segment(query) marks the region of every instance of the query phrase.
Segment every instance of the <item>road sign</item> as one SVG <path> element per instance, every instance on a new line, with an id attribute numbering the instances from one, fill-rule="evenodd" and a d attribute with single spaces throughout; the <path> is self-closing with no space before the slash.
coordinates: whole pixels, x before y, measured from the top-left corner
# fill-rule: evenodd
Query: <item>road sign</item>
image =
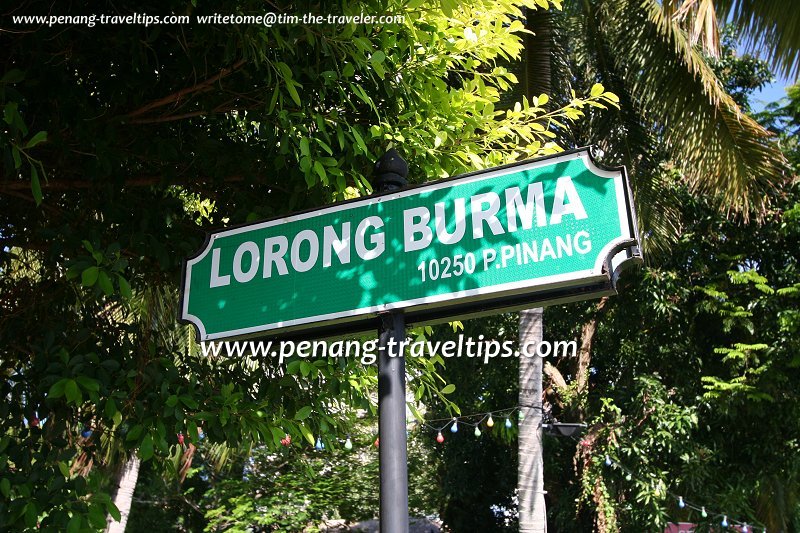
<path id="1" fill-rule="evenodd" d="M 415 312 L 427 318 L 457 315 L 467 309 L 518 304 L 549 292 L 563 296 L 575 291 L 611 290 L 617 264 L 638 256 L 638 236 L 625 169 L 603 170 L 594 163 L 587 148 L 544 158 L 482 171 L 375 196 L 339 203 L 315 210 L 213 232 L 200 252 L 185 263 L 182 296 L 182 319 L 196 325 L 201 340 L 278 333 L 326 325 L 371 323 L 377 313 L 400 308 L 413 319 Z"/>

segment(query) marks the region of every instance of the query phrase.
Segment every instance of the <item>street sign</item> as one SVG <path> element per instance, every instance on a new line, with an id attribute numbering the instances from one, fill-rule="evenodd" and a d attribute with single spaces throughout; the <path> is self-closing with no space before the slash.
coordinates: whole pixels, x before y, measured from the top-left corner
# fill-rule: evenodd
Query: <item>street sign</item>
<path id="1" fill-rule="evenodd" d="M 270 334 L 345 323 L 374 326 L 375 314 L 401 308 L 412 319 L 416 311 L 427 318 L 459 315 L 461 310 L 523 302 L 549 292 L 563 296 L 573 291 L 612 290 L 618 263 L 638 258 L 638 236 L 625 169 L 605 170 L 593 163 L 588 148 L 544 158 L 482 171 L 370 197 L 335 204 L 323 208 L 214 232 L 197 255 L 185 262 L 180 318 L 195 325 L 202 340 Z"/>

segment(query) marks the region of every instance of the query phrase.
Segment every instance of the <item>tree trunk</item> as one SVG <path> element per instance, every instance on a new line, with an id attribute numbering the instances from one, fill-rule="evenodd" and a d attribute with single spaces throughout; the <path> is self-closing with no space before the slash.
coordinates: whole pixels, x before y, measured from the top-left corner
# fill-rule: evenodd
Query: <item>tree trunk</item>
<path id="1" fill-rule="evenodd" d="M 597 329 L 598 322 L 605 310 L 608 301 L 608 297 L 604 297 L 600 299 L 595 308 L 594 313 L 588 322 L 584 323 L 581 330 L 581 344 L 578 356 L 576 373 L 577 393 L 577 403 L 579 418 L 580 421 L 584 421 L 586 416 L 585 408 L 589 382 L 589 370 L 591 365 L 592 347 Z"/>
<path id="2" fill-rule="evenodd" d="M 544 493 L 542 435 L 541 427 L 542 417 L 542 375 L 543 359 L 535 355 L 529 358 L 520 352 L 519 401 L 523 415 L 519 428 L 519 456 L 518 479 L 519 517 L 519 532 L 524 533 L 545 533 L 547 529 Z M 542 340 L 543 334 L 542 308 L 520 311 L 519 333 L 520 349 L 527 343 L 531 348 L 527 351 L 535 353 L 535 349 Z"/>
<path id="3" fill-rule="evenodd" d="M 106 533 L 124 533 L 125 531 L 132 503 L 134 493 L 138 478 L 140 463 L 140 458 L 134 453 L 119 471 L 117 475 L 115 488 L 113 492 L 112 497 L 114 503 L 120 512 L 121 518 L 119 522 L 109 515 L 107 521 Z"/>

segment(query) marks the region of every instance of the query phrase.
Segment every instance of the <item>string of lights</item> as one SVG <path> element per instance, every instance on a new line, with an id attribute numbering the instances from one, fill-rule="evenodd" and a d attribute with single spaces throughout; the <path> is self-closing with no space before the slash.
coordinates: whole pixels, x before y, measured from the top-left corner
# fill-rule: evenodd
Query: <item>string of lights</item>
<path id="1" fill-rule="evenodd" d="M 746 522 L 730 519 L 726 513 L 709 510 L 706 506 L 693 503 L 687 500 L 681 495 L 667 489 L 665 493 L 676 501 L 679 508 L 684 509 L 688 509 L 699 512 L 701 517 L 704 519 L 711 517 L 714 519 L 720 519 L 720 524 L 723 528 L 727 528 L 731 526 L 739 526 L 741 533 L 754 533 L 758 530 Z M 619 462 L 611 458 L 607 453 L 604 460 L 605 467 L 618 469 L 625 473 L 625 479 L 630 480 L 635 479 L 646 484 L 647 482 L 636 475 L 633 470 L 628 468 Z M 755 526 L 764 533 L 768 533 L 766 527 L 762 526 Z M 579 442 L 579 439 L 573 439 Z"/>
<path id="2" fill-rule="evenodd" d="M 479 437 L 483 434 L 480 429 L 484 422 L 486 427 L 491 428 L 495 425 L 494 418 L 504 419 L 504 426 L 508 429 L 513 428 L 512 415 L 517 411 L 520 421 L 523 417 L 522 405 L 507 408 L 475 413 L 453 417 L 414 421 L 409 424 L 410 429 L 422 427 L 436 433 L 436 440 L 439 444 L 444 442 L 444 436 L 442 432 L 449 427 L 452 434 L 458 433 L 460 426 L 474 427 L 474 436 Z M 665 494 L 675 499 L 679 508 L 692 510 L 698 512 L 703 519 L 719 519 L 719 523 L 723 528 L 738 527 L 741 533 L 754 533 L 758 531 L 767 533 L 766 527 L 762 526 L 753 527 L 746 522 L 728 518 L 728 514 L 711 510 L 703 505 L 697 504 L 668 489 Z M 625 473 L 625 479 L 629 481 L 635 479 L 640 482 L 647 483 L 626 466 L 606 455 L 604 463 L 607 467 L 618 469 Z M 319 451 L 326 449 L 324 444 L 318 436 L 315 448 Z M 347 451 L 352 450 L 353 445 L 349 435 L 344 446 Z M 375 439 L 374 446 L 379 446 L 379 439 Z M 573 437 L 576 442 L 581 443 L 580 439 Z M 536 405 L 529 408 L 542 409 Z"/>
<path id="3" fill-rule="evenodd" d="M 504 427 L 508 429 L 513 428 L 512 416 L 516 412 L 521 421 L 523 417 L 523 406 L 516 406 L 506 408 L 451 417 L 425 420 L 416 420 L 409 423 L 409 430 L 422 427 L 436 433 L 436 441 L 441 444 L 445 440 L 442 432 L 449 427 L 450 432 L 454 434 L 459 432 L 460 425 L 474 428 L 473 435 L 479 438 L 482 434 L 481 428 L 484 423 L 487 428 L 493 428 L 495 424 L 495 418 L 504 419 Z M 738 527 L 741 533 L 753 533 L 757 531 L 768 533 L 765 526 L 752 526 L 746 522 L 733 519 L 729 519 L 729 515 L 723 512 L 714 511 L 703 505 L 697 504 L 672 491 L 667 488 L 666 494 L 674 499 L 680 509 L 687 509 L 698 512 L 703 519 L 718 519 L 720 524 L 724 529 L 733 526 Z M 633 470 L 627 467 L 607 454 L 603 462 L 607 467 L 620 470 L 625 474 L 625 479 L 629 481 L 634 479 L 643 483 L 649 483 L 636 475 Z M 80 433 L 82 438 L 89 439 L 93 433 L 91 426 L 84 426 Z M 36 418 L 29 421 L 29 428 L 41 428 L 45 420 L 40 421 Z M 314 448 L 318 451 L 325 450 L 325 444 L 318 435 Z M 353 449 L 353 442 L 348 434 L 343 447 L 349 451 Z M 287 433 L 287 437 L 281 440 L 281 444 L 285 446 L 291 445 L 291 439 Z M 184 434 L 177 434 L 178 441 L 182 446 L 184 441 Z M 529 408 L 542 410 L 540 406 L 526 406 Z M 379 439 L 375 439 L 374 446 L 379 446 Z M 573 437 L 576 442 L 581 443 L 580 439 Z"/>

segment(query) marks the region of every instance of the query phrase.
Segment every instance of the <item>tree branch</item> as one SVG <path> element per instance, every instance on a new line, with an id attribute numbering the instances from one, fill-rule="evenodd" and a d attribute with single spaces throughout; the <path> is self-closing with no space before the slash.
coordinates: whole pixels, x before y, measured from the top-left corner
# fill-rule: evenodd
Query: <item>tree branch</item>
<path id="1" fill-rule="evenodd" d="M 90 180 L 58 180 L 52 179 L 47 182 L 41 184 L 42 190 L 59 191 L 65 191 L 85 189 L 89 189 L 98 185 L 98 182 Z M 20 195 L 20 191 L 28 191 L 30 188 L 30 183 L 22 181 L 11 181 L 9 182 L 0 182 L 0 194 L 21 197 L 27 199 L 33 199 L 26 196 Z M 156 185 L 163 181 L 163 176 L 141 176 L 131 178 L 124 181 L 122 187 L 144 187 Z M 208 180 L 201 179 L 191 180 L 187 178 L 169 182 L 169 185 L 191 185 L 203 182 Z M 244 175 L 230 175 L 221 180 L 225 183 L 233 183 L 245 181 Z M 268 186 L 280 191 L 287 192 L 285 188 L 279 186 L 274 184 L 267 184 Z"/>
<path id="2" fill-rule="evenodd" d="M 196 92 L 208 90 L 213 84 L 229 75 L 246 63 L 246 60 L 242 59 L 230 67 L 222 69 L 219 73 L 191 87 L 186 88 L 149 103 L 125 115 L 127 119 L 142 115 L 154 109 L 170 104 L 177 104 L 186 96 Z"/>

